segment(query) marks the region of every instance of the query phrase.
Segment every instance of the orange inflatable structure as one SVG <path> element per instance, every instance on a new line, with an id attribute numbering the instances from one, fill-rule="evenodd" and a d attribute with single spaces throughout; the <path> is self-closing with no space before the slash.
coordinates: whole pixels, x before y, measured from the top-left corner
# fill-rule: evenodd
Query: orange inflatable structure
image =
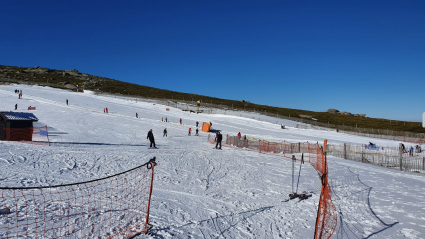
<path id="1" fill-rule="evenodd" d="M 205 122 L 203 122 L 202 129 L 203 132 L 209 132 L 210 130 L 210 124 Z"/>

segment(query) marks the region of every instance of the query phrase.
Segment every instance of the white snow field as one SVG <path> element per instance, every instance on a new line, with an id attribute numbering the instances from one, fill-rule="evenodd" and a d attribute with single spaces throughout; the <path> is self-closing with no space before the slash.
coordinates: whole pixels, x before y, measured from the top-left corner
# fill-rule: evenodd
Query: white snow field
<path id="1" fill-rule="evenodd" d="M 150 221 L 153 226 L 149 235 L 142 234 L 137 238 L 313 238 L 321 183 L 315 170 L 307 163 L 302 166 L 298 192 L 306 191 L 313 192 L 312 197 L 302 201 L 294 200 L 283 202 L 292 191 L 292 161 L 285 157 L 228 147 L 216 151 L 207 141 L 208 134 L 200 131 L 199 136 L 188 136 L 188 127 L 194 128 L 195 122 L 213 122 L 213 128 L 233 136 L 240 132 L 244 135 L 272 141 L 309 142 L 319 142 L 363 144 L 372 141 L 381 146 L 397 146 L 400 142 L 356 136 L 331 131 L 295 128 L 296 122 L 274 119 L 278 124 L 258 120 L 258 115 L 248 118 L 219 114 L 194 114 L 163 105 L 126 99 L 96 95 L 88 91 L 80 93 L 45 87 L 21 85 L 0 85 L 0 111 L 14 111 L 14 106 L 18 102 L 18 112 L 28 112 L 28 106 L 37 107 L 33 112 L 39 119 L 37 125 L 48 125 L 51 147 L 14 142 L 0 141 L 0 187 L 47 186 L 87 181 L 123 172 L 146 162 L 155 155 L 158 164 L 155 168 L 150 216 Z M 334 202 L 338 212 L 338 225 L 332 238 L 425 238 L 425 175 L 408 173 L 328 156 L 329 177 L 332 188 Z M 158 149 L 150 149 L 146 137 L 149 128 L 153 130 Z M 23 90 L 23 99 L 18 99 L 15 89 Z M 298 175 L 300 164 L 297 160 L 295 167 L 295 180 Z M 168 137 L 162 137 L 163 128 L 168 129 Z M 288 127 L 284 130 L 280 129 L 281 122 Z M 162 122 L 161 117 L 167 117 L 168 123 Z M 109 111 L 108 115 L 102 111 L 106 107 Z M 181 117 L 184 124 L 177 123 Z M 136 111 L 140 118 L 135 117 Z"/>

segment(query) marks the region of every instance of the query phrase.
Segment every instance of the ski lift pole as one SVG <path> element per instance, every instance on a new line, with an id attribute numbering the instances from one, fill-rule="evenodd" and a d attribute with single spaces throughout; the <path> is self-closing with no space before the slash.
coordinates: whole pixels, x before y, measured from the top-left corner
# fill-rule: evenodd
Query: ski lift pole
<path id="1" fill-rule="evenodd" d="M 294 161 L 295 157 L 293 154 L 292 159 L 292 192 L 294 192 L 293 187 L 294 189 Z"/>
<path id="2" fill-rule="evenodd" d="M 298 179 L 297 184 L 296 193 L 297 193 L 299 182 L 301 169 L 301 165 L 304 164 L 303 154 L 302 154 L 300 166 Z"/>

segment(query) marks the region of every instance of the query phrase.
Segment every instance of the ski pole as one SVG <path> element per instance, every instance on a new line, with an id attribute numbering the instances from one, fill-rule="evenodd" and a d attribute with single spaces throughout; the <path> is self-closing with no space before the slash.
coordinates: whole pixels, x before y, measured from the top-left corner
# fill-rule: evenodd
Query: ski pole
<path id="1" fill-rule="evenodd" d="M 304 164 L 303 154 L 302 154 L 300 166 L 299 174 L 297 184 L 296 193 L 297 193 L 299 182 L 301 169 L 301 165 Z"/>
<path id="2" fill-rule="evenodd" d="M 295 156 L 293 154 L 292 159 L 292 192 L 294 192 L 293 187 L 294 189 L 294 164 L 296 160 Z"/>

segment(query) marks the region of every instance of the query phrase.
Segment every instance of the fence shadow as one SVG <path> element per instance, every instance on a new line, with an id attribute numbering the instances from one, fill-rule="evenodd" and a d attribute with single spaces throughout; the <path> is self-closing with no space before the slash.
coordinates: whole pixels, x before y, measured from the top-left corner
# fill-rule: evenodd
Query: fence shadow
<path id="1" fill-rule="evenodd" d="M 334 173 L 330 182 L 333 194 L 332 197 L 338 209 L 338 217 L 337 238 L 347 238 L 351 239 L 364 238 L 369 238 L 399 223 L 395 222 L 390 224 L 386 223 L 378 217 L 371 207 L 370 202 L 370 193 L 373 188 L 365 184 L 360 180 L 359 175 L 351 171 L 349 167 Z"/>
<path id="2" fill-rule="evenodd" d="M 104 143 L 100 143 L 82 142 L 50 142 L 51 145 L 56 145 L 54 144 L 61 145 L 91 145 L 108 146 L 135 146 L 137 147 L 144 146 L 148 147 L 150 145 L 148 144 L 118 144 Z M 159 146 L 158 143 L 157 146 Z"/>
<path id="3" fill-rule="evenodd" d="M 231 213 L 224 215 L 218 215 L 218 214 L 214 217 L 195 222 L 190 222 L 186 224 L 173 228 L 169 226 L 160 228 L 155 228 L 151 229 L 149 234 L 157 238 L 166 238 L 157 233 L 163 231 L 168 233 L 173 234 L 172 230 L 177 230 L 179 229 L 196 225 L 204 236 L 209 235 L 205 238 L 227 238 L 226 233 L 233 229 L 236 229 L 238 224 L 260 213 L 274 208 L 274 206 L 268 206 L 257 209 L 245 211 L 237 213 Z"/>

